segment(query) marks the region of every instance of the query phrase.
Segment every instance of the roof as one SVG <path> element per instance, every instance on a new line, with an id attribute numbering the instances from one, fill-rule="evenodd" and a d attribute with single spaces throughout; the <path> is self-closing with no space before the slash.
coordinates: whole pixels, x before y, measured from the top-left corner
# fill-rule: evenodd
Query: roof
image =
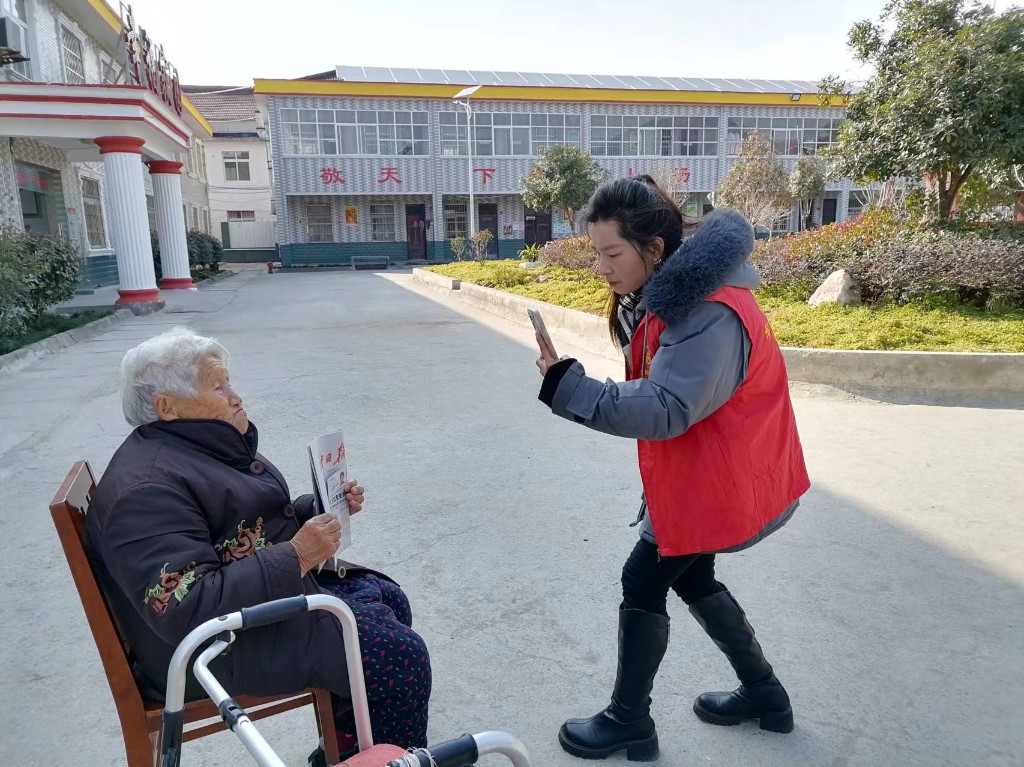
<path id="1" fill-rule="evenodd" d="M 197 110 L 209 121 L 232 121 L 253 119 L 257 107 L 252 87 L 206 86 L 186 85 L 181 88 Z"/>
<path id="2" fill-rule="evenodd" d="M 452 85 L 472 86 L 477 85 L 658 91 L 709 91 L 739 93 L 769 93 L 773 94 L 818 93 L 818 82 L 802 80 L 764 80 L 681 77 L 623 76 L 490 71 L 344 66 L 337 66 L 334 79 L 347 82 Z M 315 79 L 328 79 L 318 75 Z"/>

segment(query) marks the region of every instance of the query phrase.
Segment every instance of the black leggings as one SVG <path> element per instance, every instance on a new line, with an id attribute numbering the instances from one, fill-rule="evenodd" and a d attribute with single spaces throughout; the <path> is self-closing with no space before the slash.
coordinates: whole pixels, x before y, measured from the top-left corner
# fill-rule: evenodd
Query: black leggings
<path id="1" fill-rule="evenodd" d="M 688 605 L 719 591 L 725 590 L 724 586 L 715 579 L 714 554 L 697 554 L 668 557 L 659 557 L 656 545 L 641 539 L 637 543 L 622 570 L 623 609 L 638 609 L 667 616 L 667 597 L 670 587 Z"/>

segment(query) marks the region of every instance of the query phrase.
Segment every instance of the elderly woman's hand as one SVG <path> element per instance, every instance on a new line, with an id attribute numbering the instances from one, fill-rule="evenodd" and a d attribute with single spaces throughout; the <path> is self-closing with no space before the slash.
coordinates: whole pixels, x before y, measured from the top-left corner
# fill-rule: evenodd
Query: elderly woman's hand
<path id="1" fill-rule="evenodd" d="M 348 506 L 350 515 L 353 515 L 362 510 L 364 501 L 365 491 L 363 487 L 359 485 L 356 480 L 349 480 L 346 484 L 345 496 Z"/>
<path id="2" fill-rule="evenodd" d="M 336 553 L 341 537 L 341 523 L 334 514 L 319 514 L 306 522 L 290 541 L 298 556 L 301 572 L 303 576 Z"/>

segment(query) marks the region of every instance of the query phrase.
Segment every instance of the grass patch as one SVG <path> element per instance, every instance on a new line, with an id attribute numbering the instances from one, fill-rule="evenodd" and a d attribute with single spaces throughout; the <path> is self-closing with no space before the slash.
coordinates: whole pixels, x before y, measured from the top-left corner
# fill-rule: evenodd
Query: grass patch
<path id="1" fill-rule="evenodd" d="M 113 313 L 112 309 L 108 311 L 85 312 L 69 316 L 45 314 L 28 322 L 26 332 L 18 336 L 0 336 L 0 355 L 8 353 L 56 334 L 77 328 Z"/>
<path id="2" fill-rule="evenodd" d="M 758 300 L 771 321 L 780 345 L 787 346 L 830 349 L 973 352 L 1024 352 L 1024 310 L 983 311 L 964 307 L 936 308 L 921 305 L 840 307 L 835 305 L 812 307 L 805 303 L 810 293 L 807 286 L 792 288 L 765 288 L 757 293 Z M 555 267 L 526 270 L 513 261 L 464 262 L 432 267 L 432 271 L 469 282 L 499 289 L 537 300 L 602 315 L 607 304 L 608 291 L 602 280 L 587 272 L 575 272 Z"/>

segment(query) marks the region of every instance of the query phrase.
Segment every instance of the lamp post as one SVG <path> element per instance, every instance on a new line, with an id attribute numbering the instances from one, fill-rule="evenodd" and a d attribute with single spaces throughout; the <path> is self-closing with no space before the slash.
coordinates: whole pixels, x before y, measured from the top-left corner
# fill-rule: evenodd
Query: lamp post
<path id="1" fill-rule="evenodd" d="M 476 233 L 474 198 L 473 137 L 473 127 L 472 110 L 468 99 L 483 86 L 477 85 L 462 90 L 453 97 L 454 102 L 461 105 L 466 111 L 467 115 L 468 174 L 469 190 L 468 225 L 469 239 L 472 240 Z"/>

